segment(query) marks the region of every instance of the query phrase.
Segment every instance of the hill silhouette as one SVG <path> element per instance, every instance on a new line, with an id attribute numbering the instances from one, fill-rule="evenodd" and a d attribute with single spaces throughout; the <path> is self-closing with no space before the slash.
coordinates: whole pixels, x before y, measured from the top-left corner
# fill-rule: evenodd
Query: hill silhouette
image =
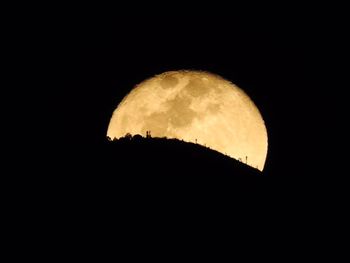
<path id="1" fill-rule="evenodd" d="M 255 178 L 261 175 L 260 171 L 221 153 L 217 151 L 201 145 L 176 139 L 160 138 L 144 138 L 139 135 L 132 137 L 125 137 L 118 140 L 110 141 L 106 146 L 107 153 L 110 158 L 109 163 L 118 163 L 122 160 L 121 165 L 130 164 L 134 162 L 144 167 L 145 171 L 148 176 L 163 176 L 191 177 L 222 176 L 236 178 Z M 138 172 L 133 170 L 131 172 Z"/>
<path id="2" fill-rule="evenodd" d="M 81 195 L 92 199 L 115 200 L 116 195 L 123 199 L 127 197 L 127 201 L 149 199 L 175 198 L 184 200 L 195 196 L 204 199 L 216 198 L 223 199 L 238 194 L 255 195 L 266 190 L 263 186 L 266 177 L 258 170 L 213 150 L 198 144 L 190 143 L 175 139 L 157 138 L 144 138 L 138 135 L 131 138 L 124 138 L 113 141 L 106 140 L 98 145 L 88 145 L 84 148 L 79 147 L 78 151 L 69 153 L 69 161 L 71 165 L 58 167 L 68 167 L 60 173 L 64 177 L 58 178 L 59 185 L 63 185 L 63 188 L 67 190 L 67 195 Z"/>

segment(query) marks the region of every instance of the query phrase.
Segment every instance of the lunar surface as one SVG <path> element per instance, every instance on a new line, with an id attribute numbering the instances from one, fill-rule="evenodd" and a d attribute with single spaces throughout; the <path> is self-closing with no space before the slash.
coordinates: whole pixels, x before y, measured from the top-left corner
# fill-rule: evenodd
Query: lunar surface
<path id="1" fill-rule="evenodd" d="M 197 143 L 218 151 L 262 171 L 265 163 L 268 145 L 267 131 L 261 114 L 251 99 L 237 86 L 217 75 L 206 72 L 196 71 L 169 71 L 146 80 L 138 85 L 123 99 L 114 112 L 108 127 L 107 136 L 113 139 L 123 137 L 128 133 L 133 135 L 140 134 L 145 137 L 148 130 L 152 137 L 160 137 L 175 138 L 189 142 Z"/>

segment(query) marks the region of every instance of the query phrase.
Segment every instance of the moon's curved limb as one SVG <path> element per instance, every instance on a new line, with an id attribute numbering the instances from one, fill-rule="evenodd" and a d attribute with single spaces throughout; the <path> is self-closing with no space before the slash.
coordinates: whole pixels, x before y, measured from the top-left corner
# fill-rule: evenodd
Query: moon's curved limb
<path id="1" fill-rule="evenodd" d="M 204 145 L 240 160 L 247 160 L 247 164 L 262 171 L 266 160 L 268 143 L 266 127 L 258 109 L 252 101 L 240 88 L 219 76 L 207 72 L 195 71 L 169 71 L 144 81 L 135 87 L 122 101 L 114 112 L 108 127 L 107 136 L 114 138 L 124 137 L 126 133 L 146 135 L 146 131 L 151 131 L 152 137 L 163 137 L 183 139 L 184 141 L 195 142 Z"/>

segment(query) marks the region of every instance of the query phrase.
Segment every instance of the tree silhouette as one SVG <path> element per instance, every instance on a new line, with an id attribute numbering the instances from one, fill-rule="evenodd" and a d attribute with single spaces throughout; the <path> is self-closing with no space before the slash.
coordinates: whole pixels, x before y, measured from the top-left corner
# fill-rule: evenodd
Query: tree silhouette
<path id="1" fill-rule="evenodd" d="M 139 134 L 137 134 L 133 136 L 132 139 L 134 141 L 142 141 L 143 137 Z"/>
<path id="2" fill-rule="evenodd" d="M 123 137 L 126 139 L 131 140 L 132 139 L 132 135 L 129 133 L 128 133 Z"/>

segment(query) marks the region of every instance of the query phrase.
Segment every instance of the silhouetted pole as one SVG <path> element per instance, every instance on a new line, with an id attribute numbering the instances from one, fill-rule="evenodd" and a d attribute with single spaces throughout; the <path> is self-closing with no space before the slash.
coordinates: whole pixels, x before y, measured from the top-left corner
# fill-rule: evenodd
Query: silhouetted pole
<path id="1" fill-rule="evenodd" d="M 246 163 L 247 165 L 247 161 L 248 157 L 246 155 Z"/>

